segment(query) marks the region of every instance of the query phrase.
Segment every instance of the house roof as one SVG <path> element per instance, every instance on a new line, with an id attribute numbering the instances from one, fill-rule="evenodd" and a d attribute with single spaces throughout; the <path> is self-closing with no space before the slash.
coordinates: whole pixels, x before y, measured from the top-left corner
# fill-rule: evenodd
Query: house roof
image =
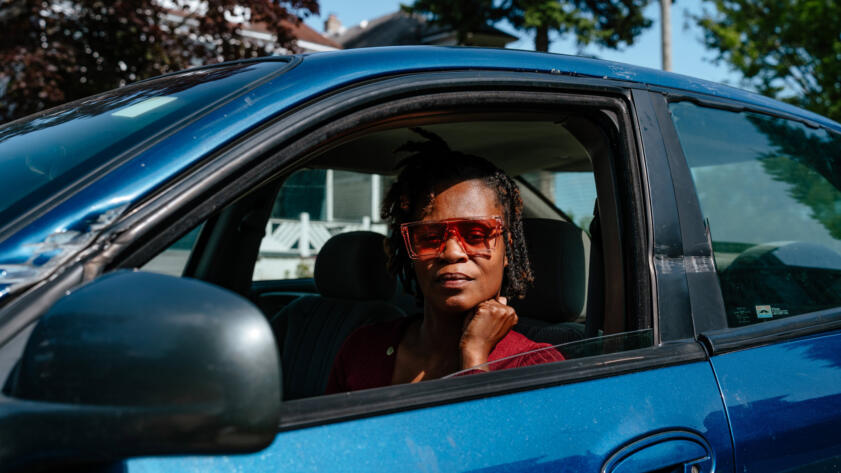
<path id="1" fill-rule="evenodd" d="M 396 45 L 443 44 L 449 39 L 455 40 L 455 33 L 452 29 L 430 24 L 424 16 L 417 14 L 411 14 L 399 10 L 352 27 L 334 38 L 339 43 L 346 49 L 355 48 Z M 519 38 L 491 26 L 487 26 L 471 34 L 472 41 L 468 40 L 470 44 L 502 46 Z"/>
<path id="2" fill-rule="evenodd" d="M 287 20 L 280 20 L 281 25 L 289 29 L 292 36 L 300 42 L 306 42 L 325 47 L 318 50 L 338 49 L 342 49 L 341 45 L 335 41 L 323 35 L 307 25 L 302 21 L 296 24 Z M 263 22 L 245 23 L 236 22 L 245 36 L 256 37 L 264 41 L 272 41 L 273 34 L 269 29 L 267 24 Z M 182 18 L 186 15 L 182 10 L 166 8 L 166 13 L 175 17 Z"/>
<path id="3" fill-rule="evenodd" d="M 304 21 L 295 24 L 287 20 L 281 20 L 281 24 L 289 29 L 292 35 L 297 39 L 301 41 L 305 41 L 337 49 L 342 49 L 342 46 L 337 42 L 323 35 L 307 25 Z M 264 33 L 269 33 L 268 26 L 264 23 L 250 23 L 252 24 L 243 25 L 243 29 Z"/>

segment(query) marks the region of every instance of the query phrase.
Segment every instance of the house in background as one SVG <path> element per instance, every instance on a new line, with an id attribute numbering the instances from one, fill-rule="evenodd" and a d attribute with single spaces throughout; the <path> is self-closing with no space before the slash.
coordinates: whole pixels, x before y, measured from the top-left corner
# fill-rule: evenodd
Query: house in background
<path id="1" fill-rule="evenodd" d="M 367 20 L 349 28 L 342 26 L 340 19 L 332 13 L 325 22 L 324 35 L 338 43 L 345 49 L 397 45 L 459 45 L 458 39 L 455 31 L 449 28 L 430 24 L 424 16 L 417 14 L 411 14 L 400 10 L 371 20 Z M 477 31 L 468 33 L 466 40 L 460 45 L 493 47 L 503 48 L 518 38 L 491 26 L 486 26 Z"/>
<path id="2" fill-rule="evenodd" d="M 266 24 L 258 22 L 250 22 L 248 8 L 239 8 L 230 14 L 226 14 L 226 20 L 231 24 L 238 25 L 240 34 L 243 40 L 257 45 L 270 54 L 287 54 L 291 52 L 276 45 L 276 38 L 269 30 Z M 292 36 L 296 38 L 296 45 L 299 52 L 310 52 L 333 51 L 343 48 L 340 44 L 320 33 L 303 22 L 295 24 L 287 20 L 282 20 L 281 24 L 290 30 Z M 181 7 L 179 2 L 171 0 L 159 0 L 160 4 L 166 9 L 166 19 L 176 25 L 184 21 L 186 16 L 201 8 L 199 4 L 186 9 Z M 197 21 L 188 17 L 187 21 Z"/>
<path id="3" fill-rule="evenodd" d="M 313 52 L 334 51 L 344 48 L 339 43 L 332 39 L 325 36 L 302 22 L 297 25 L 284 20 L 282 24 L 289 28 L 292 34 L 296 39 L 296 45 L 301 53 Z M 275 40 L 274 35 L 269 32 L 265 24 L 259 23 L 249 23 L 244 25 L 240 30 L 242 37 L 258 43 L 264 46 L 273 45 Z M 277 54 L 284 54 L 288 52 L 279 48 L 274 52 Z"/>

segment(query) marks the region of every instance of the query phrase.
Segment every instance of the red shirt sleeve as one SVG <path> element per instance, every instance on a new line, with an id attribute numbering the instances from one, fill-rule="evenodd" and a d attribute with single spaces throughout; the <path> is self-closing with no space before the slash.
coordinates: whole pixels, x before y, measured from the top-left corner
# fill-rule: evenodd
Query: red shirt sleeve
<path id="1" fill-rule="evenodd" d="M 520 333 L 511 330 L 504 338 L 500 340 L 488 356 L 488 371 L 496 371 L 506 369 L 522 367 L 565 360 L 562 354 L 554 348 L 552 344 L 535 342 Z M 471 369 L 459 373 L 455 376 L 461 376 L 487 372 L 480 369 Z"/>
<path id="2" fill-rule="evenodd" d="M 534 344 L 540 346 L 533 349 L 533 350 L 537 350 L 519 357 L 518 367 L 530 366 L 540 364 L 560 361 L 564 361 L 565 359 L 562 354 L 550 345 L 548 344 L 536 343 Z"/>
<path id="3" fill-rule="evenodd" d="M 535 342 L 512 329 L 497 345 L 489 355 L 488 362 L 494 362 L 489 365 L 491 371 L 561 361 L 565 359 L 551 344 Z"/>

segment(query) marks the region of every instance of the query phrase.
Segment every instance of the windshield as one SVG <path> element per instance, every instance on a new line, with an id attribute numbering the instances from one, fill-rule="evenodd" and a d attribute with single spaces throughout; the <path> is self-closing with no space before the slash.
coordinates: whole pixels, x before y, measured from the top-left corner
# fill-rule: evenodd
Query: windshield
<path id="1" fill-rule="evenodd" d="M 93 172 L 125 153 L 135 153 L 152 138 L 186 121 L 191 117 L 206 110 L 232 94 L 241 92 L 250 84 L 269 75 L 287 63 L 279 61 L 247 62 L 189 71 L 139 83 L 67 104 L 8 124 L 0 128 L 0 188 L 4 189 L 0 202 L 0 226 L 7 224 L 47 200 L 67 186 Z"/>

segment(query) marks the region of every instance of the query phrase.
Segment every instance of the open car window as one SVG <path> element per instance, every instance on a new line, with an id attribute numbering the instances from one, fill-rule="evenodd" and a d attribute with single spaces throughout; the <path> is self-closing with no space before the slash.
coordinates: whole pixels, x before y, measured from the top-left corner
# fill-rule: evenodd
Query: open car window
<path id="1" fill-rule="evenodd" d="M 389 230 L 379 214 L 382 200 L 396 176 L 399 161 L 408 155 L 395 150 L 405 143 L 420 138 L 410 127 L 389 127 L 349 139 L 308 161 L 306 166 L 285 176 L 274 198 L 252 277 L 254 294 L 275 329 L 284 364 L 284 399 L 294 400 L 324 393 L 324 380 L 345 341 L 362 326 L 393 327 L 404 325 L 400 320 L 422 314 L 422 303 L 399 283 L 387 295 L 366 293 L 358 288 L 366 284 L 353 284 L 355 293 L 338 286 L 345 282 L 370 280 L 372 270 L 348 262 L 347 253 L 372 252 L 361 261 L 374 261 Z M 604 333 L 605 266 L 597 216 L 597 178 L 592 159 L 609 160 L 610 154 L 587 149 L 586 142 L 598 134 L 600 126 L 583 118 L 570 127 L 560 120 L 537 120 L 475 120 L 425 124 L 423 129 L 438 135 L 454 150 L 488 159 L 516 180 L 523 201 L 524 233 L 535 281 L 524 299 L 509 301 L 518 314 L 517 336 L 554 347 L 559 356 L 544 358 L 543 363 L 647 347 L 653 344 L 652 326 L 628 327 L 628 331 Z M 337 323 L 321 311 L 337 311 L 343 327 L 328 344 L 310 332 L 316 326 Z M 374 242 L 365 251 L 356 243 L 338 250 L 329 248 L 341 235 L 370 233 Z M 382 347 L 382 357 L 397 356 L 394 343 Z M 303 354 L 313 344 L 321 348 L 315 359 Z M 509 358 L 508 367 L 529 365 Z M 502 359 L 489 363 L 489 369 L 499 368 Z M 304 279 L 314 280 L 308 291 Z"/>

